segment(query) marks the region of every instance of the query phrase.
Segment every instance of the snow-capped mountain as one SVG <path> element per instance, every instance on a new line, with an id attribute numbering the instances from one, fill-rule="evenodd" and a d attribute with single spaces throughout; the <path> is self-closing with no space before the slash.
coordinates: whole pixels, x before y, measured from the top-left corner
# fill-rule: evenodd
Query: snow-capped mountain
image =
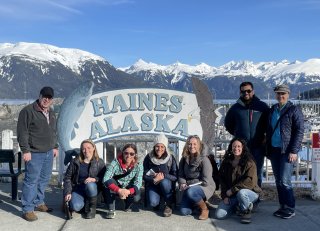
<path id="1" fill-rule="evenodd" d="M 109 89 L 133 87 L 146 86 L 146 84 L 137 78 L 132 78 L 130 75 L 118 70 L 111 65 L 102 57 L 78 49 L 60 48 L 46 44 L 30 43 L 19 43 L 15 44 L 5 43 L 0 45 L 0 83 L 1 89 L 0 94 L 0 98 L 36 98 L 42 86 L 49 85 L 55 89 L 57 97 L 64 97 L 68 95 L 72 89 L 80 83 L 86 81 L 91 80 L 95 82 L 95 92 L 103 91 Z"/>
<path id="2" fill-rule="evenodd" d="M 114 89 L 144 87 L 155 87 L 188 91 L 192 91 L 191 77 L 201 78 L 208 86 L 216 98 L 237 98 L 239 94 L 239 86 L 242 81 L 252 81 L 257 95 L 261 98 L 267 98 L 268 94 L 272 94 L 272 88 L 279 83 L 287 83 L 291 88 L 292 92 L 291 97 L 296 98 L 299 92 L 320 87 L 320 59 L 310 59 L 304 62 L 297 61 L 291 62 L 284 60 L 280 62 L 264 62 L 254 63 L 250 61 L 244 61 L 238 62 L 232 61 L 218 67 L 214 67 L 203 63 L 193 66 L 178 62 L 165 66 L 139 60 L 130 67 L 115 69 L 108 61 L 101 57 L 79 49 L 61 48 L 46 44 L 26 43 L 21 42 L 16 44 L 4 43 L 0 45 L 0 98 L 36 98 L 42 86 L 49 85 L 55 89 L 57 97 L 66 97 L 79 83 L 90 80 L 95 82 L 94 93 Z"/>
<path id="3" fill-rule="evenodd" d="M 238 62 L 232 61 L 218 67 L 210 66 L 204 63 L 194 66 L 183 64 L 178 62 L 168 66 L 164 66 L 146 62 L 140 59 L 136 63 L 129 67 L 119 69 L 133 75 L 138 76 L 147 80 L 160 81 L 164 77 L 166 81 L 165 84 L 173 86 L 173 88 L 180 88 L 176 86 L 183 86 L 185 91 L 191 89 L 189 78 L 193 76 L 203 79 L 209 86 L 217 98 L 232 98 L 238 96 L 238 86 L 243 81 L 250 81 L 254 83 L 257 93 L 262 97 L 268 97 L 268 93 L 272 93 L 272 87 L 278 84 L 283 83 L 290 85 L 292 89 L 291 97 L 297 97 L 298 93 L 316 87 L 320 87 L 320 59 L 310 59 L 304 62 L 297 61 L 293 62 L 286 60 L 279 62 L 264 62 L 254 63 L 250 61 L 244 61 Z"/>

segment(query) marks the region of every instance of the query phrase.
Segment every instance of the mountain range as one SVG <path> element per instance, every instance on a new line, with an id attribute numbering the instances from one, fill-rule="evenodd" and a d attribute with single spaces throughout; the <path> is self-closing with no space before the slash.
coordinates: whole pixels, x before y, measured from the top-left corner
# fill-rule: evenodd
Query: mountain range
<path id="1" fill-rule="evenodd" d="M 320 87 L 320 59 L 315 58 L 302 62 L 298 61 L 290 62 L 286 60 L 278 62 L 272 61 L 255 63 L 251 61 L 229 62 L 216 68 L 203 63 L 193 66 L 177 62 L 167 66 L 146 62 L 141 59 L 131 66 L 122 68 L 116 68 L 105 59 L 91 53 L 77 49 L 63 48 L 45 44 L 20 42 L 15 44 L 7 43 L 0 44 L 0 99 L 28 99 L 37 98 L 40 88 L 45 85 L 53 86 L 57 97 L 66 97 L 76 86 L 82 82 L 90 80 L 95 83 L 94 93 L 115 89 L 146 87 L 153 87 L 188 91 L 192 91 L 191 77 L 199 78 L 204 81 L 212 92 L 215 98 L 222 99 L 231 99 L 239 97 L 239 84 L 244 81 L 251 81 L 254 85 L 256 93 L 260 98 L 267 98 L 273 93 L 272 88 L 278 84 L 283 83 L 288 84 L 292 90 L 291 97 L 296 98 L 300 92 Z"/>

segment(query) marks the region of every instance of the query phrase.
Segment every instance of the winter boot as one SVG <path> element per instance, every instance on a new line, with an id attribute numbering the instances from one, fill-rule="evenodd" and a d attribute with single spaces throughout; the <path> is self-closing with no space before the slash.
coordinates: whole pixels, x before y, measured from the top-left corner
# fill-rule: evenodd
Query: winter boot
<path id="1" fill-rule="evenodd" d="M 206 203 L 202 200 L 196 204 L 199 206 L 201 213 L 199 217 L 199 220 L 204 220 L 208 219 L 209 213 L 208 207 L 207 207 Z"/>
<path id="2" fill-rule="evenodd" d="M 91 219 L 95 218 L 96 210 L 97 201 L 97 197 L 95 196 L 96 197 L 91 197 L 87 198 L 85 206 L 86 206 L 85 209 L 85 214 L 84 218 L 87 219 Z"/>

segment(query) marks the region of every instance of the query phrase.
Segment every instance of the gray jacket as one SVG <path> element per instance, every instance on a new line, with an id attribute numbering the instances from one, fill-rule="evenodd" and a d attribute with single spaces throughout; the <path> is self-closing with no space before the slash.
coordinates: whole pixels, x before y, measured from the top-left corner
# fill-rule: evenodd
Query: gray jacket
<path id="1" fill-rule="evenodd" d="M 200 155 L 195 159 L 191 162 L 188 157 L 182 157 L 179 164 L 179 181 L 178 179 L 179 184 L 188 184 L 188 185 L 202 181 L 201 187 L 205 195 L 207 200 L 212 197 L 216 187 L 212 177 L 212 166 L 210 161 L 208 157 L 209 153 L 208 147 L 205 144 Z"/>

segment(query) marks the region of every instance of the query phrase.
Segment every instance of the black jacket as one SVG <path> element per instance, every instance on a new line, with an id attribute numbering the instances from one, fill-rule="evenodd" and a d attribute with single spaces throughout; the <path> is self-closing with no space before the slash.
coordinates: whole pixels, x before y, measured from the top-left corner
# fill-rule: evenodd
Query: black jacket
<path id="1" fill-rule="evenodd" d="M 232 106 L 228 111 L 225 118 L 225 126 L 227 131 L 234 136 L 246 140 L 247 144 L 249 148 L 261 146 L 265 139 L 265 135 L 267 127 L 268 117 L 269 108 L 267 104 L 260 100 L 258 97 L 254 96 L 250 104 L 246 106 L 241 99 L 238 99 L 236 104 L 232 105 Z"/>
<path id="2" fill-rule="evenodd" d="M 65 174 L 64 179 L 64 195 L 71 194 L 75 186 L 79 185 L 80 184 L 79 179 L 79 175 L 80 163 L 79 158 L 74 158 L 70 163 Z M 89 166 L 89 177 L 96 178 L 98 186 L 102 185 L 102 182 L 104 174 L 106 170 L 106 167 L 103 160 L 101 159 L 98 160 L 92 159 Z"/>
<path id="3" fill-rule="evenodd" d="M 153 151 L 147 155 L 146 156 L 144 160 L 143 165 L 144 171 L 143 178 L 147 184 L 153 183 L 153 176 L 149 176 L 145 174 L 151 169 L 156 173 L 162 172 L 163 173 L 165 178 L 170 180 L 174 182 L 177 181 L 178 171 L 178 167 L 175 159 L 173 155 L 169 155 L 166 159 L 156 164 L 152 162 L 151 158 L 154 156 Z"/>

